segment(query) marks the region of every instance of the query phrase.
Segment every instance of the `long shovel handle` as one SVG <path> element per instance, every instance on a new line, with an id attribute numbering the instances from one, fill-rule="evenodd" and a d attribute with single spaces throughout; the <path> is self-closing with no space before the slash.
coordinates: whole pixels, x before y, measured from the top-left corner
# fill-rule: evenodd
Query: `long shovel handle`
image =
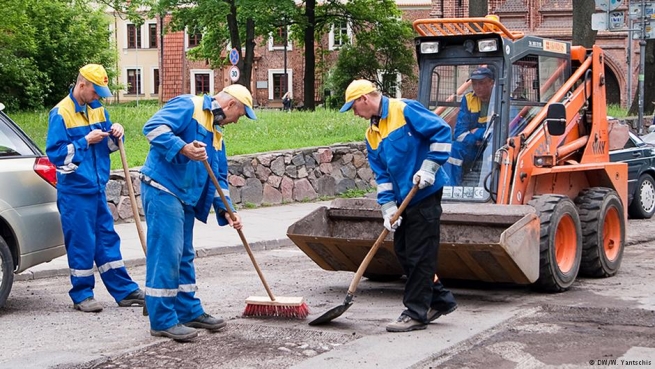
<path id="1" fill-rule="evenodd" d="M 147 250 L 145 234 L 143 230 L 138 209 L 131 178 L 129 171 L 124 145 L 122 139 L 118 139 L 118 145 L 122 164 L 125 176 L 125 180 L 128 188 L 128 192 L 130 199 L 134 220 L 137 230 L 141 245 L 145 255 L 147 255 Z"/>
<path id="2" fill-rule="evenodd" d="M 348 290 L 348 295 L 353 296 L 361 279 L 361 278 L 378 249 L 385 239 L 389 232 L 385 227 L 367 254 L 357 270 Z M 393 224 L 398 219 L 418 190 L 418 184 L 415 184 L 401 204 L 397 211 L 391 218 L 390 223 Z"/>
<path id="3" fill-rule="evenodd" d="M 244 247 L 246 250 L 264 286 L 271 301 L 275 301 L 275 298 L 268 284 L 265 279 L 261 270 L 258 265 L 250 247 L 241 229 L 236 229 L 242 242 Z M 206 159 L 202 161 L 203 163 L 227 211 L 231 219 L 235 222 L 236 217 L 232 211 L 223 192 L 217 179 L 211 167 Z"/>

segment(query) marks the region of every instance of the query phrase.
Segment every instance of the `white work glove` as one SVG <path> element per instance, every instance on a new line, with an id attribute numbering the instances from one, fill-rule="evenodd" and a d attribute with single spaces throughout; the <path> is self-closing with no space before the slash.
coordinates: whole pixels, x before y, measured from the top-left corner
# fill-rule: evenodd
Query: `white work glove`
<path id="1" fill-rule="evenodd" d="M 433 161 L 426 159 L 422 163 L 421 168 L 414 174 L 413 181 L 414 184 L 418 184 L 419 189 L 422 189 L 426 187 L 434 184 L 435 178 L 435 174 L 439 167 L 439 165 Z"/>
<path id="2" fill-rule="evenodd" d="M 382 213 L 384 220 L 384 226 L 388 231 L 393 232 L 400 226 L 403 217 L 399 216 L 398 219 L 391 225 L 391 219 L 398 210 L 397 205 L 393 202 L 389 202 L 382 205 Z"/>

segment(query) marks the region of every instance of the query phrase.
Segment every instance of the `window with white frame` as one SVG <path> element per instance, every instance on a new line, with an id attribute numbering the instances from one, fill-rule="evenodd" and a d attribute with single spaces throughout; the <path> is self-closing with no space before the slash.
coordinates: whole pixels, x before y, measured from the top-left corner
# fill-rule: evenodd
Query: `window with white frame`
<path id="1" fill-rule="evenodd" d="M 276 50 L 283 50 L 285 46 L 285 39 L 287 43 L 287 50 L 292 50 L 292 44 L 289 38 L 289 27 L 279 27 L 277 30 L 270 34 L 269 38 L 268 47 L 269 51 Z"/>
<path id="2" fill-rule="evenodd" d="M 194 95 L 212 94 L 214 90 L 214 75 L 213 70 L 209 69 L 192 69 L 190 72 L 191 89 L 190 93 Z"/>
<path id="3" fill-rule="evenodd" d="M 391 73 L 384 71 L 378 71 L 378 80 L 382 82 L 383 91 L 387 92 L 388 96 L 398 98 L 402 98 L 401 88 L 400 90 L 401 82 L 401 77 L 400 73 L 392 72 Z"/>
<path id="4" fill-rule="evenodd" d="M 141 31 L 141 27 L 139 27 L 134 24 L 127 24 L 127 30 L 126 34 L 127 38 L 127 48 L 130 49 L 142 48 Z"/>
<path id="5" fill-rule="evenodd" d="M 345 44 L 350 42 L 352 35 L 352 31 L 349 22 L 345 20 L 334 22 L 331 28 L 329 35 L 329 50 L 333 50 L 338 49 Z"/>
<path id="6" fill-rule="evenodd" d="M 127 88 L 126 90 L 126 94 L 134 95 L 143 93 L 142 82 L 141 68 L 127 68 L 126 71 L 126 80 L 125 80 Z"/>
<path id="7" fill-rule="evenodd" d="M 268 96 L 269 100 L 281 100 L 283 96 L 287 91 L 291 91 L 293 83 L 293 70 L 287 68 L 287 73 L 285 77 L 284 69 L 268 69 Z M 284 82 L 286 77 L 286 83 Z"/>

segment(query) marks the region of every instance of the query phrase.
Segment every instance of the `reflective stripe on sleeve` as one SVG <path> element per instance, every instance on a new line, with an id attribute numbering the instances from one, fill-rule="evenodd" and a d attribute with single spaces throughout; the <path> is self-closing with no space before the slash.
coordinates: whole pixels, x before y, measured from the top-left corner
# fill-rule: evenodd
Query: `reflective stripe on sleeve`
<path id="1" fill-rule="evenodd" d="M 458 159 L 451 157 L 449 157 L 447 161 L 453 165 L 462 167 L 463 161 L 462 159 Z"/>
<path id="2" fill-rule="evenodd" d="M 448 154 L 451 150 L 451 146 L 453 146 L 449 143 L 432 143 L 429 148 L 430 151 L 444 152 L 448 152 Z"/>
<path id="3" fill-rule="evenodd" d="M 155 139 L 159 136 L 165 133 L 171 132 L 171 128 L 165 125 L 161 125 L 149 132 L 146 136 L 147 140 L 150 142 Z"/>
<path id="4" fill-rule="evenodd" d="M 377 189 L 377 193 L 379 193 L 387 191 L 393 191 L 393 184 L 391 183 L 381 183 L 383 184 L 378 184 Z"/>

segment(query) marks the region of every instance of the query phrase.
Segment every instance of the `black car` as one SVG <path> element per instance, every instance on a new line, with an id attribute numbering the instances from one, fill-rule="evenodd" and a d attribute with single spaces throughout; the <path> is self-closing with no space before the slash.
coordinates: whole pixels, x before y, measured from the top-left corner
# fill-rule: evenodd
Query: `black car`
<path id="1" fill-rule="evenodd" d="M 629 138 L 623 148 L 610 151 L 610 160 L 613 162 L 626 162 L 628 165 L 628 213 L 629 217 L 639 219 L 648 219 L 652 217 L 655 212 L 655 145 L 644 142 L 641 138 L 630 132 Z"/>

